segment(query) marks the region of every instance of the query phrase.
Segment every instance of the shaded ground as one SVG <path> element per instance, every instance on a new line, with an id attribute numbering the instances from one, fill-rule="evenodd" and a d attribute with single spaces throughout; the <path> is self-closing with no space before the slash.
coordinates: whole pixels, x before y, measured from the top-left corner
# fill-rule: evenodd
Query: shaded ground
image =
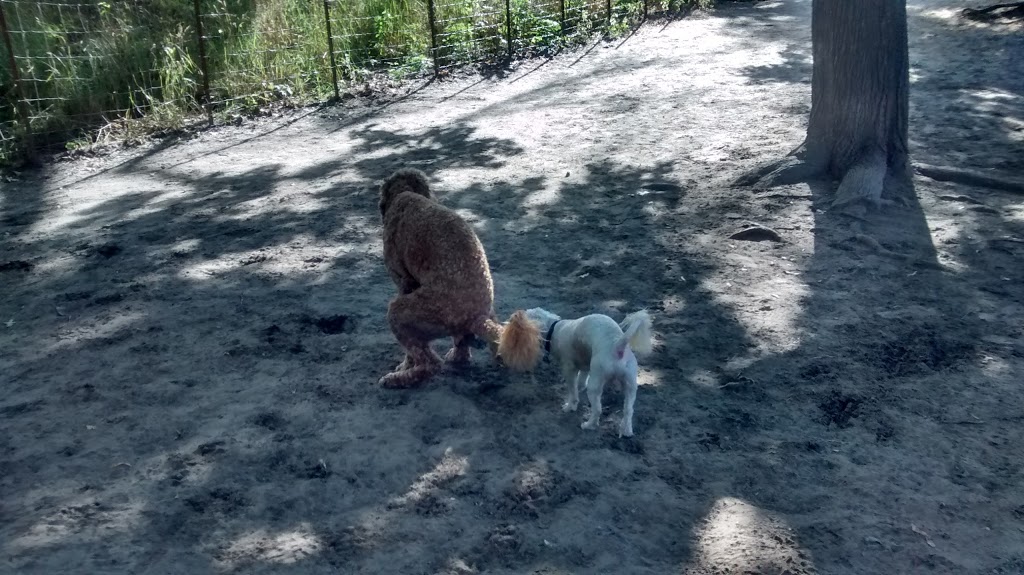
<path id="1" fill-rule="evenodd" d="M 0 354 L 0 565 L 5 572 L 158 573 L 1018 573 L 1024 570 L 1021 443 L 1024 208 L 1019 197 L 918 179 L 918 202 L 864 225 L 897 259 L 856 241 L 852 223 L 829 214 L 827 183 L 754 193 L 725 186 L 735 175 L 798 145 L 809 109 L 809 2 L 736 4 L 673 23 L 650 23 L 629 39 L 522 65 L 506 78 L 435 83 L 387 106 L 355 101 L 259 124 L 213 130 L 186 141 L 52 165 L 42 177 L 5 185 L 0 212 Z M 474 222 L 491 258 L 502 317 L 517 307 L 542 305 L 565 316 L 651 308 L 662 347 L 643 368 L 633 441 L 616 439 L 618 393 L 610 391 L 600 433 L 579 430 L 584 413 L 562 414 L 558 376 L 547 366 L 532 379 L 502 373 L 481 353 L 464 373 L 446 372 L 420 391 L 383 391 L 372 383 L 401 358 L 383 318 L 393 288 L 382 266 L 374 185 L 401 164 L 429 171 L 443 200 Z M 1024 168 L 1024 81 L 1019 73 L 1024 37 L 1010 28 L 961 24 L 953 2 L 911 2 L 914 156 L 926 162 L 1014 173 Z M 728 240 L 752 220 L 782 234 L 783 243 Z"/>

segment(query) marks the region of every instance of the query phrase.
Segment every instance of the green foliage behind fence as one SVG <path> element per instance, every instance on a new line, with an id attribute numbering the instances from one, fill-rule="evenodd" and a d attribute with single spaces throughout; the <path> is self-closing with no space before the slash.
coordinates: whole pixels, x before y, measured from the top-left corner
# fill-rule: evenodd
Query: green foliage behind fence
<path id="1" fill-rule="evenodd" d="M 36 147 L 73 146 L 113 132 L 122 137 L 158 128 L 176 127 L 202 112 L 204 102 L 218 114 L 284 100 L 301 103 L 326 99 L 334 90 L 324 2 L 315 0 L 0 0 L 21 81 L 20 103 L 4 43 L 0 42 L 0 164 L 10 161 L 26 144 L 25 119 L 19 110 L 27 114 Z M 468 63 L 502 59 L 508 54 L 508 31 L 513 32 L 512 51 L 516 56 L 530 56 L 585 38 L 608 23 L 622 28 L 642 15 L 643 0 L 614 0 L 610 20 L 606 0 L 508 0 L 462 0 L 409 0 L 333 0 L 329 3 L 334 60 L 341 83 L 358 81 L 378 72 L 401 77 Z M 205 47 L 210 96 L 206 101 L 197 29 L 197 6 Z M 432 50 L 431 6 L 433 10 L 436 50 Z M 506 20 L 506 8 L 512 19 L 510 29 Z"/>

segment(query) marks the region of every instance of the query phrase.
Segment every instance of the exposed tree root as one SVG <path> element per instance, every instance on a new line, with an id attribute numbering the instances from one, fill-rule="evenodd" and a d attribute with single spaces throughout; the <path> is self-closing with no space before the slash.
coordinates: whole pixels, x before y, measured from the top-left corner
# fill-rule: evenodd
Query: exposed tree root
<path id="1" fill-rule="evenodd" d="M 866 153 L 845 173 L 836 193 L 832 206 L 836 209 L 862 203 L 875 207 L 879 205 L 886 178 L 887 168 L 885 155 L 879 150 L 873 150 Z"/>
<path id="2" fill-rule="evenodd" d="M 889 173 L 885 155 L 881 151 L 868 148 L 858 162 L 845 173 L 831 206 L 838 209 L 840 213 L 862 220 L 868 209 L 894 205 L 894 202 L 882 199 L 882 191 L 888 187 L 894 188 L 902 184 Z M 762 190 L 784 185 L 789 185 L 824 178 L 826 174 L 821 161 L 811 161 L 805 147 L 801 145 L 798 149 L 780 160 L 768 164 L 745 174 L 735 180 L 732 185 L 739 187 L 751 187 Z"/>
<path id="3" fill-rule="evenodd" d="M 983 21 L 992 20 L 1000 18 L 1012 19 L 1017 18 L 1024 18 L 1024 0 L 1017 2 L 1012 2 L 996 4 L 980 8 L 966 8 L 962 10 L 961 14 L 964 18 Z"/>
<path id="4" fill-rule="evenodd" d="M 801 144 L 794 150 L 779 160 L 764 165 L 742 175 L 731 183 L 733 187 L 751 187 L 762 190 L 774 187 L 800 183 L 815 179 L 823 175 L 823 170 L 818 164 L 808 161 L 805 144 Z"/>
<path id="5" fill-rule="evenodd" d="M 850 239 L 868 247 L 880 255 L 889 257 L 906 262 L 917 267 L 947 271 L 946 268 L 937 262 L 929 261 L 913 255 L 893 251 L 886 248 L 880 244 L 877 240 L 870 236 L 862 233 L 855 233 Z"/>
<path id="6" fill-rule="evenodd" d="M 1020 194 L 1024 194 L 1024 180 L 992 176 L 968 169 L 936 166 L 914 162 L 913 166 L 916 173 L 934 180 L 957 183 L 972 186 L 993 189 Z"/>

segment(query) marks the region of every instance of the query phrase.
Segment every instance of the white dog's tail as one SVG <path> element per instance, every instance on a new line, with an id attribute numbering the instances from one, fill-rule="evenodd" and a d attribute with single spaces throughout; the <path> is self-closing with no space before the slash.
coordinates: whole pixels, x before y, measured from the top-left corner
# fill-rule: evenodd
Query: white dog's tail
<path id="1" fill-rule="evenodd" d="M 652 321 L 646 310 L 641 310 L 628 315 L 620 325 L 623 335 L 617 340 L 615 350 L 620 358 L 628 345 L 636 356 L 644 356 L 649 354 L 653 351 L 652 326 Z"/>

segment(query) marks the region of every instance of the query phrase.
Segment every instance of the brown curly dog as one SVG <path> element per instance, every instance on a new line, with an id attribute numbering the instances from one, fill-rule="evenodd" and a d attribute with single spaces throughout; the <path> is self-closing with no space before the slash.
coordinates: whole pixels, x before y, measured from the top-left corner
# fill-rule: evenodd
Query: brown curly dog
<path id="1" fill-rule="evenodd" d="M 390 302 L 387 317 L 391 329 L 406 353 L 405 359 L 394 371 L 383 376 L 378 383 L 386 388 L 411 387 L 419 384 L 440 370 L 443 361 L 430 347 L 431 341 L 446 336 L 453 337 L 453 346 L 444 360 L 455 363 L 468 362 L 471 356 L 470 347 L 475 336 L 487 342 L 493 352 L 509 368 L 528 371 L 536 364 L 540 355 L 540 336 L 538 327 L 527 319 L 523 311 L 516 311 L 505 326 L 497 321 L 493 305 L 493 283 L 484 249 L 471 227 L 454 212 L 434 200 L 424 173 L 414 169 L 400 169 L 384 181 L 380 188 L 379 206 L 383 223 L 383 252 L 386 266 L 400 293 Z"/>

